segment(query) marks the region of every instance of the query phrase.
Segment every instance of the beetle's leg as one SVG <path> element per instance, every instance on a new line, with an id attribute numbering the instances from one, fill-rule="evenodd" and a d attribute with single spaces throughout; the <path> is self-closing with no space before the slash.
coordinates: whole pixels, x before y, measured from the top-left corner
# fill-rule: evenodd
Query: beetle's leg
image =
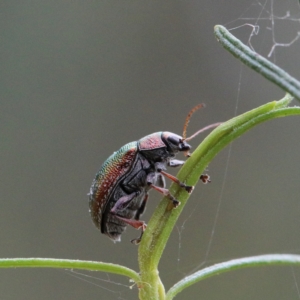
<path id="1" fill-rule="evenodd" d="M 173 167 L 177 167 L 181 166 L 186 162 L 184 161 L 179 160 L 175 159 L 171 159 L 173 160 L 169 160 L 167 164 L 169 165 L 167 166 Z"/>
<path id="2" fill-rule="evenodd" d="M 163 195 L 168 197 L 173 203 L 174 207 L 176 207 L 181 203 L 173 197 L 169 191 L 169 190 L 159 186 L 155 185 L 157 182 L 157 176 L 163 176 L 159 173 L 154 172 L 147 174 L 147 184 L 152 188 L 163 194 Z"/>
<path id="3" fill-rule="evenodd" d="M 141 215 L 144 213 L 146 205 L 148 198 L 148 194 L 146 194 L 144 198 L 140 208 L 138 210 L 134 218 L 134 219 L 138 221 Z M 131 243 L 138 245 L 141 241 L 143 234 L 147 226 L 145 223 L 144 223 L 142 227 L 142 230 L 140 235 L 139 238 L 133 239 L 132 238 Z"/>
<path id="4" fill-rule="evenodd" d="M 159 187 L 165 188 L 166 184 L 165 181 L 165 179 L 160 172 L 159 174 L 158 172 L 156 181 L 155 185 L 157 185 Z"/>
<path id="5" fill-rule="evenodd" d="M 117 215 L 115 215 L 115 217 L 127 224 L 130 225 L 136 229 L 140 229 L 140 227 L 142 231 L 140 237 L 136 239 L 131 240 L 132 243 L 136 244 L 136 245 L 140 243 L 142 236 L 147 226 L 145 222 L 143 221 L 128 219 L 121 217 Z"/>
<path id="6" fill-rule="evenodd" d="M 163 175 L 170 179 L 171 180 L 176 183 L 181 187 L 185 189 L 188 193 L 191 193 L 193 191 L 194 187 L 192 186 L 188 186 L 182 182 L 181 182 L 174 176 L 165 172 L 164 170 L 166 170 L 165 165 L 165 163 L 161 162 L 156 162 L 155 164 L 155 168 L 158 173 Z M 175 164 L 177 162 L 181 162 L 179 160 L 175 160 Z M 155 182 L 151 181 L 152 184 L 155 184 L 153 183 Z"/>
<path id="7" fill-rule="evenodd" d="M 176 183 L 181 187 L 185 189 L 188 193 L 191 193 L 193 191 L 194 187 L 192 186 L 188 186 L 182 182 L 180 181 L 174 176 L 161 170 L 160 172 L 159 170 L 160 173 L 171 180 Z"/>
<path id="8" fill-rule="evenodd" d="M 202 174 L 199 179 L 205 184 L 206 184 L 211 182 L 210 177 L 208 174 Z"/>
<path id="9" fill-rule="evenodd" d="M 148 194 L 146 194 L 140 207 L 137 211 L 136 215 L 134 217 L 135 220 L 139 220 L 140 216 L 144 213 L 146 205 L 148 198 Z"/>
<path id="10" fill-rule="evenodd" d="M 118 200 L 110 211 L 110 213 L 115 214 L 117 214 L 119 210 L 120 211 L 123 211 L 129 205 L 132 200 L 140 194 L 140 191 L 137 191 L 125 196 L 124 196 L 119 199 Z"/>
<path id="11" fill-rule="evenodd" d="M 130 225 L 136 229 L 140 229 L 141 228 L 143 232 L 145 230 L 147 226 L 144 221 L 129 219 L 122 217 L 118 215 L 114 215 L 115 217 L 129 225 Z"/>
<path id="12" fill-rule="evenodd" d="M 132 243 L 136 245 L 138 245 L 141 241 L 143 235 L 146 228 L 145 226 L 144 230 L 143 228 L 139 237 L 135 239 L 132 239 L 131 242 Z M 145 225 L 146 227 L 146 224 Z"/>
<path id="13" fill-rule="evenodd" d="M 161 187 L 155 186 L 155 185 L 151 183 L 150 185 L 151 187 L 152 188 L 157 191 L 161 193 L 165 196 L 169 198 L 173 203 L 174 207 L 176 208 L 180 203 L 179 201 L 175 199 L 169 191 L 170 190 Z"/>

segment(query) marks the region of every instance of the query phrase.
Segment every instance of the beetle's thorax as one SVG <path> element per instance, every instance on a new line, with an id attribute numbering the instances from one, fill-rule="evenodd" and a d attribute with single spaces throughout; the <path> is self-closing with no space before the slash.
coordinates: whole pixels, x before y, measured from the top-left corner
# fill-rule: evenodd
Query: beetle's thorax
<path id="1" fill-rule="evenodd" d="M 142 138 L 138 141 L 138 147 L 139 151 L 146 151 L 153 150 L 161 148 L 166 147 L 166 146 L 162 139 L 162 133 L 164 132 L 157 132 L 146 136 Z"/>
<path id="2" fill-rule="evenodd" d="M 151 164 L 158 162 L 167 161 L 170 157 L 174 156 L 174 155 L 168 152 L 167 147 L 163 140 L 162 139 L 162 132 L 157 132 L 146 136 L 142 138 L 137 142 L 138 144 L 138 149 L 139 153 L 143 155 L 150 163 Z"/>
<path id="3" fill-rule="evenodd" d="M 186 151 L 191 149 L 191 146 L 184 141 L 183 141 L 182 137 L 174 133 L 165 131 L 163 132 L 157 132 L 144 137 L 138 141 L 138 148 L 139 152 L 143 154 L 146 158 L 153 162 L 162 161 L 166 161 L 173 157 L 180 151 Z"/>

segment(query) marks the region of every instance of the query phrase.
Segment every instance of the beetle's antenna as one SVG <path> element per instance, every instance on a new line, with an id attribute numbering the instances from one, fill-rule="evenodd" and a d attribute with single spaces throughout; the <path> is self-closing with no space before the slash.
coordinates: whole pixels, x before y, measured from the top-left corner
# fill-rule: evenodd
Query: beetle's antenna
<path id="1" fill-rule="evenodd" d="M 199 104 L 193 108 L 191 109 L 186 118 L 184 125 L 182 138 L 184 139 L 182 140 L 186 140 L 186 133 L 187 129 L 190 119 L 194 112 L 203 107 L 205 107 L 205 105 L 206 104 L 203 103 Z"/>
<path id="2" fill-rule="evenodd" d="M 199 134 L 209 129 L 214 128 L 220 125 L 221 123 L 222 125 L 222 122 L 218 122 L 218 123 L 211 124 L 201 129 L 195 133 L 191 136 L 187 138 L 183 139 L 186 141 L 189 141 Z"/>
<path id="3" fill-rule="evenodd" d="M 194 112 L 203 107 L 205 107 L 205 104 L 201 103 L 203 104 L 199 104 L 192 109 L 188 114 L 184 125 L 182 141 L 184 141 L 188 142 L 199 134 L 209 129 L 214 128 L 223 123 L 221 122 L 211 124 L 201 129 L 189 137 L 187 139 L 186 134 L 186 132 L 189 121 Z M 184 154 L 187 157 L 191 156 L 189 151 L 185 151 Z"/>
<path id="4" fill-rule="evenodd" d="M 222 125 L 222 122 L 218 122 L 218 123 L 211 124 L 201 129 L 195 133 L 191 136 L 187 138 L 183 139 L 183 141 L 189 141 L 195 137 L 199 134 L 209 129 L 214 128 L 220 125 L 221 123 Z M 184 156 L 189 157 L 190 157 L 191 154 L 190 154 L 189 150 L 183 152 Z"/>

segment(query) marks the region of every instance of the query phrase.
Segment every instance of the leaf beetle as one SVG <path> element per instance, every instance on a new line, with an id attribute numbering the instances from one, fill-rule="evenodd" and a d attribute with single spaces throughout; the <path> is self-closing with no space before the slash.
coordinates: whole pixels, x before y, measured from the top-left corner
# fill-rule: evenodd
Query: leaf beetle
<path id="1" fill-rule="evenodd" d="M 186 130 L 191 116 L 195 111 L 204 106 L 204 104 L 199 104 L 192 109 L 189 113 L 184 124 L 183 137 L 171 132 L 157 132 L 146 136 L 137 141 L 132 142 L 125 145 L 115 152 L 105 161 L 96 175 L 92 183 L 89 194 L 89 210 L 93 221 L 95 225 L 101 232 L 109 237 L 114 242 L 121 240 L 121 235 L 127 225 L 142 230 L 140 237 L 131 241 L 137 245 L 141 240 L 143 233 L 146 228 L 145 222 L 140 220 L 140 217 L 144 212 L 148 198 L 148 193 L 150 189 L 156 190 L 169 198 L 175 209 L 180 203 L 170 193 L 165 187 L 165 181 L 164 176 L 178 184 L 190 194 L 194 187 L 185 185 L 185 183 L 181 182 L 174 176 L 165 172 L 167 166 L 172 167 L 177 167 L 183 165 L 184 161 L 173 159 L 178 152 L 183 152 L 186 157 L 190 156 L 189 151 L 191 147 L 187 142 L 203 131 L 216 127 L 221 123 L 212 124 L 201 129 L 191 136 L 186 139 Z M 209 175 L 202 175 L 200 178 L 204 183 L 209 182 Z"/>

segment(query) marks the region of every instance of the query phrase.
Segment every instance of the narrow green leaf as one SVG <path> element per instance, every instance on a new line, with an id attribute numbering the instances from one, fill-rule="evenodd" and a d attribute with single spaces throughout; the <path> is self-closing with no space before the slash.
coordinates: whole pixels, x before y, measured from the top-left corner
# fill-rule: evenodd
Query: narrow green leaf
<path id="1" fill-rule="evenodd" d="M 224 27 L 220 25 L 215 25 L 214 32 L 216 37 L 223 47 L 249 67 L 269 80 L 274 83 L 285 91 L 293 96 L 298 100 L 300 100 L 300 82 L 285 71 L 257 53 L 252 50 L 235 37 Z"/>
<path id="2" fill-rule="evenodd" d="M 300 255 L 284 254 L 274 254 L 272 255 L 263 255 L 236 259 L 214 265 L 203 269 L 191 275 L 186 277 L 173 286 L 166 294 L 166 300 L 170 300 L 174 298 L 177 294 L 186 288 L 200 281 L 211 277 L 215 275 L 219 275 L 223 273 L 235 270 L 244 268 L 264 266 L 283 265 L 300 265 Z"/>
<path id="3" fill-rule="evenodd" d="M 138 273 L 133 270 L 123 266 L 115 264 L 91 261 L 74 260 L 64 259 L 42 258 L 8 258 L 6 259 L 0 259 L 0 268 L 36 268 L 51 268 L 78 269 L 82 269 L 92 271 L 99 271 L 121 275 L 131 278 L 134 282 L 139 283 L 140 281 L 140 277 Z"/>

